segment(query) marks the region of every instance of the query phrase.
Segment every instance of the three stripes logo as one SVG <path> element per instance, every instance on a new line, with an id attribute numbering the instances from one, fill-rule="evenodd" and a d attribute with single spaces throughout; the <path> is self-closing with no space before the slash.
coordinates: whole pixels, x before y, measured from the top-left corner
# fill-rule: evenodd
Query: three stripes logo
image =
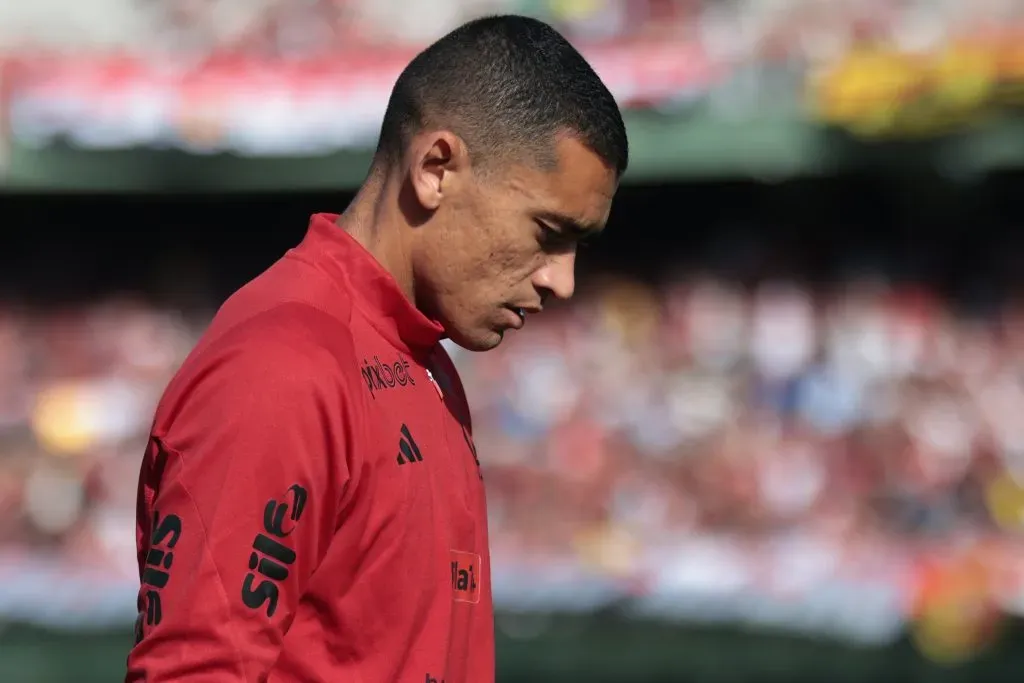
<path id="1" fill-rule="evenodd" d="M 401 429 L 402 436 L 399 441 L 399 452 L 397 456 L 397 462 L 399 466 L 409 463 L 422 462 L 423 458 L 419 448 L 412 436 L 410 431 L 406 424 L 402 424 Z"/>

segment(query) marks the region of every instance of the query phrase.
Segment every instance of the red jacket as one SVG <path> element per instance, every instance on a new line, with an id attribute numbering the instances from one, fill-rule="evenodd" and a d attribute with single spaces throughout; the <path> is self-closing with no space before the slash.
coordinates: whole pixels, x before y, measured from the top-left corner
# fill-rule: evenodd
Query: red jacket
<path id="1" fill-rule="evenodd" d="M 129 656 L 127 680 L 154 683 L 286 683 L 492 683 L 494 679 L 493 617 L 484 490 L 470 430 L 469 412 L 457 374 L 439 342 L 442 328 L 416 310 L 374 259 L 325 215 L 314 216 L 304 242 L 225 302 L 200 343 L 171 382 L 159 405 L 140 477 L 137 514 L 137 545 L 141 579 L 137 642 Z"/>

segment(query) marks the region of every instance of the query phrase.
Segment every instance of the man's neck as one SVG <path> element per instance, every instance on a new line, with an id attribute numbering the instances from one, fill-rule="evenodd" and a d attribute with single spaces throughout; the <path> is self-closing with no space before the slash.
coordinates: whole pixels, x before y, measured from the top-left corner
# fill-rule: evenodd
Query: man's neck
<path id="1" fill-rule="evenodd" d="M 379 179 L 371 179 L 362 187 L 353 200 L 337 220 L 336 224 L 366 249 L 395 280 L 401 290 L 409 300 L 415 302 L 415 292 L 410 254 L 402 238 L 405 218 L 397 207 L 397 197 L 390 196 L 394 190 L 391 184 Z"/>

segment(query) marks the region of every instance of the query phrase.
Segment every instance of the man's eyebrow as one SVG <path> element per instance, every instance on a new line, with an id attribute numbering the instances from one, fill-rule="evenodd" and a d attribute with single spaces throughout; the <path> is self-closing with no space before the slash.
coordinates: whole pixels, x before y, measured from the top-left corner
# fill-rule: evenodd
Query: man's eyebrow
<path id="1" fill-rule="evenodd" d="M 577 239 L 583 239 L 592 237 L 601 232 L 603 226 L 599 224 L 580 221 L 572 217 L 554 212 L 543 212 L 538 216 L 542 219 L 553 223 L 564 235 Z"/>

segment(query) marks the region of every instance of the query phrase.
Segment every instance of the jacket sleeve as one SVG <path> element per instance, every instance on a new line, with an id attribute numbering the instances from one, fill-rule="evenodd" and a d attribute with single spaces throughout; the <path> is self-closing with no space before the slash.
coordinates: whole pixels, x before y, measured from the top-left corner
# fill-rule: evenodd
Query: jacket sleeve
<path id="1" fill-rule="evenodd" d="M 304 585 L 325 552 L 337 526 L 339 503 L 349 476 L 344 431 L 340 393 L 325 384 L 323 363 L 310 356 L 285 355 L 260 343 L 260 348 L 240 351 L 203 363 L 203 371 L 189 373 L 185 388 L 169 392 L 161 406 L 140 477 L 137 532 L 141 583 L 135 645 L 128 658 L 127 682 L 166 683 L 262 682 L 276 659 Z"/>

